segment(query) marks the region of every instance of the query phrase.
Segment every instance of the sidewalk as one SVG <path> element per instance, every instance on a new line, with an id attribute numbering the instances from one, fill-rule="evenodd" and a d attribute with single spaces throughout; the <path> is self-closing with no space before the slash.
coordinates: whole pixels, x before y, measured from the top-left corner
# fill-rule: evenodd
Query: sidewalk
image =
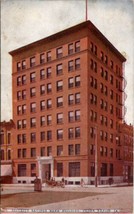
<path id="1" fill-rule="evenodd" d="M 97 209 L 104 210 L 109 210 L 111 209 L 116 211 L 123 212 L 132 213 L 133 207 L 133 187 L 128 186 L 130 187 L 107 187 L 103 188 L 97 187 L 99 188 L 91 187 L 71 187 L 73 188 L 68 187 L 62 188 L 55 187 L 53 188 L 49 187 L 45 187 L 44 186 L 43 191 L 59 191 L 59 197 L 62 197 L 62 191 L 79 192 L 90 192 L 101 193 L 101 195 L 91 196 L 89 197 L 72 200 L 65 201 L 56 203 L 51 203 L 49 204 L 30 207 L 29 209 L 34 210 L 36 210 L 39 214 L 40 210 L 42 212 L 48 210 L 76 210 L 93 210 Z M 24 192 L 33 192 L 34 190 L 30 188 L 26 189 L 6 189 L 1 193 L 4 194 L 8 194 Z"/>

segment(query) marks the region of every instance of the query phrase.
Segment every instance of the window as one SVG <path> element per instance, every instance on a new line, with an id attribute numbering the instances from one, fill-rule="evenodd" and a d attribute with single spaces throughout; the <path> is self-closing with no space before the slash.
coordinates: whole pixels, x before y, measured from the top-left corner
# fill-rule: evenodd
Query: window
<path id="1" fill-rule="evenodd" d="M 76 110 L 75 113 L 75 120 L 78 121 L 80 120 L 80 110 Z"/>
<path id="2" fill-rule="evenodd" d="M 110 64 L 110 68 L 113 69 L 114 65 L 113 61 L 111 59 Z"/>
<path id="3" fill-rule="evenodd" d="M 108 64 L 108 58 L 106 54 L 104 58 L 104 63 L 107 64 Z"/>
<path id="4" fill-rule="evenodd" d="M 22 125 L 22 121 L 20 120 L 18 120 L 17 123 L 17 128 L 20 129 Z"/>
<path id="5" fill-rule="evenodd" d="M 40 124 L 41 126 L 45 126 L 45 116 L 41 116 L 40 119 Z"/>
<path id="6" fill-rule="evenodd" d="M 94 45 L 94 54 L 97 55 L 97 47 L 98 46 Z"/>
<path id="7" fill-rule="evenodd" d="M 68 62 L 68 71 L 73 71 L 73 60 L 72 60 Z"/>
<path id="8" fill-rule="evenodd" d="M 107 95 L 108 94 L 108 90 L 106 85 L 104 88 L 104 94 Z"/>
<path id="9" fill-rule="evenodd" d="M 4 150 L 2 150 L 4 149 L 0 150 L 0 160 L 4 160 L 5 159 L 4 154 Z"/>
<path id="10" fill-rule="evenodd" d="M 57 131 L 57 140 L 62 140 L 63 138 L 63 131 L 64 130 L 60 129 L 58 130 Z"/>
<path id="11" fill-rule="evenodd" d="M 108 80 L 108 71 L 105 70 L 104 74 L 105 78 L 105 80 Z"/>
<path id="12" fill-rule="evenodd" d="M 36 66 L 35 65 L 35 57 L 31 57 L 33 58 L 30 58 L 30 67 Z"/>
<path id="13" fill-rule="evenodd" d="M 113 134 L 110 134 L 110 142 L 113 142 Z"/>
<path id="14" fill-rule="evenodd" d="M 59 81 L 57 81 L 57 91 L 59 91 L 63 90 L 63 81 L 61 80 Z"/>
<path id="15" fill-rule="evenodd" d="M 47 148 L 47 156 L 51 156 L 52 154 L 52 147 L 50 146 L 48 147 Z"/>
<path id="16" fill-rule="evenodd" d="M 113 99 L 113 90 L 110 90 L 110 98 Z"/>
<path id="17" fill-rule="evenodd" d="M 80 86 L 80 76 L 76 76 L 75 79 L 75 86 L 78 86 L 76 87 Z"/>
<path id="18" fill-rule="evenodd" d="M 17 114 L 20 115 L 21 113 L 21 106 L 18 106 L 17 109 Z"/>
<path id="19" fill-rule="evenodd" d="M 26 83 L 26 75 L 23 75 L 22 78 L 22 85 L 25 85 Z"/>
<path id="20" fill-rule="evenodd" d="M 18 91 L 17 94 L 17 100 L 21 100 L 21 91 Z"/>
<path id="21" fill-rule="evenodd" d="M 75 42 L 75 52 L 79 52 L 80 50 L 80 41 L 76 41 L 78 42 Z"/>
<path id="22" fill-rule="evenodd" d="M 101 176 L 107 176 L 107 163 L 102 163 L 101 166 Z"/>
<path id="23" fill-rule="evenodd" d="M 22 134 L 22 143 L 25 144 L 26 142 L 26 134 Z"/>
<path id="24" fill-rule="evenodd" d="M 104 135 L 103 131 L 100 131 L 100 139 L 103 140 L 104 136 L 102 135 Z"/>
<path id="25" fill-rule="evenodd" d="M 22 114 L 26 114 L 26 104 L 25 104 L 23 105 L 22 106 Z"/>
<path id="26" fill-rule="evenodd" d="M 23 121 L 22 119 L 22 128 L 26 128 L 26 122 L 27 122 L 25 118 Z"/>
<path id="27" fill-rule="evenodd" d="M 21 142 L 21 134 L 18 134 L 17 137 L 17 143 L 20 144 Z"/>
<path id="28" fill-rule="evenodd" d="M 21 158 L 21 149 L 18 149 L 18 158 Z"/>
<path id="29" fill-rule="evenodd" d="M 47 141 L 51 141 L 52 139 L 52 131 L 48 130 L 50 131 L 47 131 Z"/>
<path id="30" fill-rule="evenodd" d="M 63 113 L 58 113 L 57 116 L 57 124 L 62 124 L 63 122 Z"/>
<path id="31" fill-rule="evenodd" d="M 36 88 L 34 87 L 35 88 L 31 88 L 30 91 L 30 96 L 33 97 L 36 95 Z"/>
<path id="32" fill-rule="evenodd" d="M 47 93 L 51 93 L 52 91 L 52 85 L 53 84 L 49 83 L 47 85 Z"/>
<path id="33" fill-rule="evenodd" d="M 45 156 L 45 147 L 41 147 L 40 150 L 40 154 L 41 156 Z"/>
<path id="34" fill-rule="evenodd" d="M 80 69 L 80 58 L 79 58 L 75 60 L 75 67 L 76 71 L 78 69 Z"/>
<path id="35" fill-rule="evenodd" d="M 68 131 L 68 137 L 69 139 L 73 139 L 74 135 L 73 130 L 73 128 L 69 128 Z"/>
<path id="36" fill-rule="evenodd" d="M 75 155 L 80 155 L 80 144 L 76 144 L 75 147 Z"/>
<path id="37" fill-rule="evenodd" d="M 114 120 L 110 119 L 110 128 L 113 128 L 113 121 Z"/>
<path id="38" fill-rule="evenodd" d="M 1 131 L 0 136 L 0 145 L 4 144 L 4 133 L 5 132 Z"/>
<path id="39" fill-rule="evenodd" d="M 72 43 L 68 45 L 68 54 L 72 54 L 73 52 L 73 43 Z"/>
<path id="40" fill-rule="evenodd" d="M 45 100 L 42 100 L 40 103 L 40 109 L 41 111 L 45 110 Z"/>
<path id="41" fill-rule="evenodd" d="M 47 60 L 48 62 L 51 61 L 51 51 L 48 51 L 47 54 Z"/>
<path id="42" fill-rule="evenodd" d="M 18 164 L 18 176 L 21 177 L 26 176 L 26 172 L 27 168 L 26 169 L 26 164 Z"/>
<path id="43" fill-rule="evenodd" d="M 23 60 L 22 63 L 22 69 L 26 69 L 26 60 Z"/>
<path id="44" fill-rule="evenodd" d="M 21 69 L 21 62 L 18 62 L 17 65 L 17 71 L 20 71 Z"/>
<path id="45" fill-rule="evenodd" d="M 95 146 L 92 144 L 90 144 L 90 154 L 93 155 L 94 154 L 94 150 Z"/>
<path id="46" fill-rule="evenodd" d="M 69 177 L 79 177 L 80 175 L 80 162 L 73 162 L 69 163 Z"/>
<path id="47" fill-rule="evenodd" d="M 101 61 L 105 60 L 104 59 L 104 54 L 101 50 L 100 57 Z"/>
<path id="48" fill-rule="evenodd" d="M 68 112 L 68 120 L 69 122 L 73 122 L 74 120 L 74 113 L 75 112 L 72 111 Z"/>
<path id="49" fill-rule="evenodd" d="M 70 105 L 74 104 L 74 95 L 72 94 L 71 93 L 68 97 L 68 104 Z"/>
<path id="50" fill-rule="evenodd" d="M 104 153 L 106 157 L 108 152 L 108 151 L 107 147 L 104 147 Z"/>
<path id="51" fill-rule="evenodd" d="M 30 119 L 31 125 L 31 127 L 36 127 L 36 118 L 32 118 Z"/>
<path id="52" fill-rule="evenodd" d="M 103 146 L 101 146 L 100 149 L 100 155 L 103 156 Z"/>
<path id="53" fill-rule="evenodd" d="M 51 67 L 47 68 L 46 72 L 47 78 L 50 78 L 52 73 L 51 72 Z"/>
<path id="54" fill-rule="evenodd" d="M 76 127 L 75 130 L 75 137 L 78 138 L 80 137 L 80 127 Z"/>
<path id="55" fill-rule="evenodd" d="M 31 83 L 35 82 L 36 78 L 36 73 L 34 72 L 32 73 L 30 73 L 30 81 Z"/>
<path id="56" fill-rule="evenodd" d="M 62 177 L 63 175 L 63 163 L 57 163 L 57 177 Z"/>
<path id="57" fill-rule="evenodd" d="M 36 148 L 31 148 L 31 157 L 36 157 Z"/>
<path id="58" fill-rule="evenodd" d="M 110 83 L 113 84 L 113 75 L 110 75 Z"/>
<path id="59" fill-rule="evenodd" d="M 102 82 L 100 85 L 101 94 L 102 92 L 103 94 L 104 87 Z"/>
<path id="60" fill-rule="evenodd" d="M 72 145 L 68 145 L 68 154 L 70 155 L 74 155 L 74 146 Z"/>
<path id="61" fill-rule="evenodd" d="M 40 55 L 40 64 L 46 63 L 45 62 L 45 54 L 43 53 L 41 54 Z"/>
<path id="62" fill-rule="evenodd" d="M 62 64 L 58 64 L 56 67 L 57 75 L 61 75 L 63 72 L 63 68 Z"/>
<path id="63" fill-rule="evenodd" d="M 41 70 L 40 71 L 40 79 L 44 79 L 45 77 L 45 70 L 43 69 Z"/>
<path id="64" fill-rule="evenodd" d="M 7 152 L 7 159 L 10 160 L 11 160 L 11 152 L 10 148 Z"/>
<path id="65" fill-rule="evenodd" d="M 25 158 L 26 156 L 26 149 L 22 149 L 22 157 Z"/>
<path id="66" fill-rule="evenodd" d="M 57 146 L 57 156 L 61 156 L 63 153 L 63 146 L 61 145 L 59 146 Z"/>
<path id="67" fill-rule="evenodd" d="M 21 76 L 17 77 L 17 86 L 20 86 L 21 84 L 21 77 L 19 77 Z"/>
<path id="68" fill-rule="evenodd" d="M 11 144 L 11 133 L 6 134 L 8 135 L 7 138 L 8 136 L 7 140 L 7 143 L 10 144 Z"/>
<path id="69" fill-rule="evenodd" d="M 113 157 L 113 148 L 110 148 L 110 157 Z"/>
<path id="70" fill-rule="evenodd" d="M 52 115 L 47 115 L 47 125 L 52 125 Z"/>
<path id="71" fill-rule="evenodd" d="M 90 42 L 90 49 L 92 53 L 93 51 L 94 46 L 92 42 Z"/>
<path id="72" fill-rule="evenodd" d="M 53 100 L 49 99 L 47 101 L 47 109 L 48 109 L 52 108 L 52 101 Z"/>
<path id="73" fill-rule="evenodd" d="M 110 108 L 110 113 L 113 114 L 113 105 L 111 103 Z"/>
<path id="74" fill-rule="evenodd" d="M 56 52 L 57 58 L 61 58 L 63 56 L 62 47 L 58 48 L 57 48 Z"/>
<path id="75" fill-rule="evenodd" d="M 32 113 L 36 112 L 36 103 L 35 102 L 30 104 L 30 109 Z"/>
<path id="76" fill-rule="evenodd" d="M 72 77 L 68 79 L 68 88 L 72 88 L 74 85 L 74 81 L 73 77 Z"/>
<path id="77" fill-rule="evenodd" d="M 43 130 L 40 134 L 40 140 L 43 141 L 45 140 L 45 132 Z"/>
<path id="78" fill-rule="evenodd" d="M 79 104 L 80 102 L 80 93 L 76 93 L 75 96 L 75 104 Z"/>
<path id="79" fill-rule="evenodd" d="M 43 95 L 45 94 L 45 85 L 41 85 L 40 88 L 40 94 Z"/>
<path id="80" fill-rule="evenodd" d="M 35 177 L 36 175 L 36 165 L 37 164 L 33 163 L 31 165 L 31 177 Z"/>
<path id="81" fill-rule="evenodd" d="M 22 90 L 22 99 L 25 100 L 26 98 L 26 90 Z"/>
<path id="82" fill-rule="evenodd" d="M 94 177 L 95 175 L 95 163 L 93 161 L 91 164 L 91 176 Z"/>
<path id="83" fill-rule="evenodd" d="M 59 107 L 63 106 L 63 97 L 57 97 L 57 107 Z"/>
<path id="84" fill-rule="evenodd" d="M 101 78 L 102 77 L 104 76 L 104 71 L 102 66 L 100 69 Z"/>

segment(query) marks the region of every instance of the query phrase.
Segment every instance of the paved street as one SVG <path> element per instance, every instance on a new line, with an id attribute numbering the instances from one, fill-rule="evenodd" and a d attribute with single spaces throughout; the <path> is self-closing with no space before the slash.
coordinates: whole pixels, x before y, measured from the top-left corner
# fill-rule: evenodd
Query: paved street
<path id="1" fill-rule="evenodd" d="M 88 192 L 101 193 L 100 195 L 84 197 L 79 199 L 64 201 L 56 203 L 51 203 L 43 205 L 36 206 L 30 207 L 32 214 L 32 210 L 38 210 L 38 214 L 40 209 L 41 210 L 69 210 L 94 210 L 96 209 L 107 210 L 111 209 L 121 213 L 123 212 L 128 213 L 133 213 L 133 187 L 127 186 L 129 187 L 101 187 L 96 188 L 94 187 L 74 187 L 70 188 L 70 187 L 61 188 L 53 187 L 55 188 L 46 187 L 42 190 L 45 191 L 59 191 L 59 197 L 62 197 L 62 192 L 64 191 L 79 192 Z M 30 190 L 8 190 L 4 190 L 2 194 L 17 192 L 25 192 Z M 29 191 L 31 192 L 34 190 Z"/>

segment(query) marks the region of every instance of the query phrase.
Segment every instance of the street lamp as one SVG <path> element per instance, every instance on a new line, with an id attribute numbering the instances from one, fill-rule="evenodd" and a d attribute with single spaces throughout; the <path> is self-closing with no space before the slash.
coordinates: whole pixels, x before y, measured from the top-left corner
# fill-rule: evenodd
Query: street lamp
<path id="1" fill-rule="evenodd" d="M 99 186 L 98 185 L 98 162 L 97 164 L 98 160 L 98 154 L 97 149 L 98 151 L 97 146 L 97 127 L 94 128 L 95 134 L 94 132 L 95 146 L 95 187 Z"/>

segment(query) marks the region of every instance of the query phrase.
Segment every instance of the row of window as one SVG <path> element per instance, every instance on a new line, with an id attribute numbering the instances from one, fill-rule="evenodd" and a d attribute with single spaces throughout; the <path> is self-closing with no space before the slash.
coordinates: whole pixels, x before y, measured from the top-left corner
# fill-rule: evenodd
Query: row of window
<path id="1" fill-rule="evenodd" d="M 71 177 L 79 177 L 81 176 L 81 172 L 82 164 L 81 166 L 80 162 L 69 162 L 68 165 L 68 176 Z M 108 174 L 108 164 L 109 166 L 109 176 L 113 176 L 114 174 L 114 166 L 111 162 L 110 164 L 105 163 L 101 163 L 101 176 L 107 176 Z M 20 177 L 24 176 L 28 176 L 27 171 L 27 165 L 25 164 L 18 164 L 18 176 Z M 57 177 L 63 177 L 64 163 L 58 162 L 56 165 L 57 173 Z M 36 165 L 35 163 L 31 163 L 30 170 L 31 168 L 31 176 L 36 176 Z M 90 165 L 90 172 L 91 176 L 95 177 L 95 164 L 93 161 Z M 72 184 L 71 180 L 70 183 L 71 184 Z"/>
<path id="2" fill-rule="evenodd" d="M 108 65 L 108 60 L 109 62 L 108 57 L 103 51 L 102 51 L 100 51 L 100 60 L 106 65 Z M 119 75 L 120 75 L 120 69 L 118 65 L 117 64 L 115 68 L 113 60 L 110 60 L 109 65 L 112 70 L 116 69 L 116 74 Z M 97 50 L 97 46 L 92 42 L 90 42 L 90 51 L 97 56 L 98 55 Z"/>
<path id="3" fill-rule="evenodd" d="M 79 138 L 81 137 L 80 128 L 81 127 L 76 127 L 74 128 L 69 128 L 68 131 L 68 139 L 74 139 Z M 53 131 L 49 130 L 46 132 L 44 131 L 40 132 L 40 141 L 43 142 L 46 140 L 48 141 L 52 141 L 52 132 Z M 26 134 L 18 134 L 17 137 L 17 143 L 19 144 L 23 143 L 24 145 L 27 141 L 27 137 Z M 63 129 L 59 129 L 55 132 L 57 132 L 57 140 L 63 140 Z M 32 132 L 30 135 L 30 142 L 32 143 L 36 143 L 36 132 Z"/>
<path id="4" fill-rule="evenodd" d="M 107 157 L 108 156 L 112 158 L 113 158 L 114 154 L 114 149 L 112 148 L 110 148 L 109 152 L 109 156 L 108 154 L 108 148 L 103 146 L 101 146 L 100 149 L 100 156 L 103 156 Z M 95 145 L 91 144 L 90 147 L 90 153 L 91 155 L 95 155 Z M 119 159 L 120 159 L 120 150 L 116 149 L 115 154 L 116 158 Z"/>
<path id="5" fill-rule="evenodd" d="M 0 136 L 0 145 L 2 145 L 6 143 L 9 144 L 11 144 L 11 133 L 7 133 L 6 140 L 5 142 L 4 138 L 5 136 L 4 131 L 1 131 Z"/>
<path id="6" fill-rule="evenodd" d="M 80 144 L 74 144 L 76 145 L 70 144 L 72 145 L 68 145 L 68 155 L 80 155 Z M 51 156 L 52 154 L 52 147 L 50 146 L 46 147 L 48 148 L 42 147 L 40 149 L 40 156 Z M 21 149 L 18 149 L 18 158 L 26 158 L 27 156 L 27 149 L 25 148 Z M 58 145 L 57 148 L 57 156 L 59 156 L 63 155 L 63 147 L 62 145 Z M 36 148 L 31 148 L 30 151 L 30 156 L 32 157 L 36 157 Z"/>
<path id="7" fill-rule="evenodd" d="M 2 149 L 0 151 L 0 160 L 11 160 L 11 150 L 9 149 L 8 148 L 7 152 Z"/>
<path id="8" fill-rule="evenodd" d="M 72 54 L 80 51 L 80 41 L 76 41 L 75 43 L 68 44 L 68 54 Z M 52 59 L 52 53 L 53 52 L 49 51 L 45 53 L 41 53 L 40 56 L 40 64 L 42 64 L 46 62 L 50 62 Z M 27 60 L 22 60 L 22 62 L 17 62 L 17 70 L 18 72 L 27 68 L 28 67 L 26 61 Z M 56 58 L 58 59 L 63 57 L 63 47 L 60 47 L 56 49 Z M 36 57 L 34 56 L 30 58 L 30 67 L 33 67 L 37 65 L 36 61 Z"/>
<path id="9" fill-rule="evenodd" d="M 72 60 L 68 62 L 68 71 L 72 71 L 74 70 L 74 66 L 76 71 L 78 69 L 80 68 L 80 58 L 79 58 L 75 60 L 75 66 L 74 65 L 74 61 Z M 41 69 L 40 72 L 40 79 L 50 78 L 52 74 L 52 69 L 53 68 L 49 67 L 46 69 L 46 73 L 45 74 L 45 69 Z M 22 75 L 22 76 L 17 77 L 17 86 L 24 85 L 26 84 L 26 75 Z M 59 63 L 56 67 L 56 74 L 59 75 L 63 74 L 63 64 L 61 63 L 60 65 Z M 32 72 L 31 74 L 30 72 L 30 81 L 31 83 L 36 82 L 36 72 Z"/>

